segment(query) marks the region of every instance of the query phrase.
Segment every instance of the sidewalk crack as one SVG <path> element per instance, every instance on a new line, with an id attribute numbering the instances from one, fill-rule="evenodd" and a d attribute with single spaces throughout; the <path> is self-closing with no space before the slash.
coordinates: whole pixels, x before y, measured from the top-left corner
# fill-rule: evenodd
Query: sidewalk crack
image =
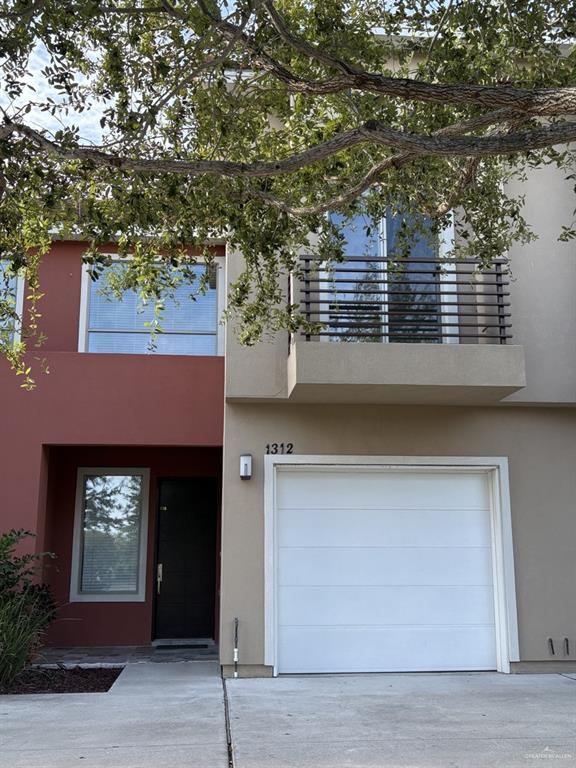
<path id="1" fill-rule="evenodd" d="M 230 717 L 229 702 L 226 681 L 222 674 L 221 681 L 222 679 L 224 708 L 225 724 L 227 748 L 228 754 L 228 768 L 235 768 L 234 751 L 231 728 Z"/>

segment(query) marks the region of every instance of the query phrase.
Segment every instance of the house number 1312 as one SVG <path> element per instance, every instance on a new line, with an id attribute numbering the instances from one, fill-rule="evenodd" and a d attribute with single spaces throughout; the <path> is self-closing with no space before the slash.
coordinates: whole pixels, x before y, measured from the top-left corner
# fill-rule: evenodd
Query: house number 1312
<path id="1" fill-rule="evenodd" d="M 272 443 L 266 445 L 266 454 L 270 454 L 274 455 L 281 454 L 293 454 L 293 449 L 294 447 L 292 443 Z"/>

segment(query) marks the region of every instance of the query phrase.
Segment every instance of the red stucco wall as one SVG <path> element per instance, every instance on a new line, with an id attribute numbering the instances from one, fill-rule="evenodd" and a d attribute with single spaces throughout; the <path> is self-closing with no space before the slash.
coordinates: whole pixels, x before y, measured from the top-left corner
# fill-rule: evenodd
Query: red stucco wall
<path id="1" fill-rule="evenodd" d="M 151 642 L 154 587 L 154 568 L 157 498 L 157 480 L 163 477 L 221 477 L 221 449 L 133 448 L 52 448 L 49 452 L 48 508 L 45 542 L 47 550 L 57 554 L 56 560 L 47 562 L 46 579 L 51 585 L 60 607 L 57 618 L 52 626 L 47 639 L 48 644 L 61 646 L 72 645 L 145 645 Z M 69 603 L 74 509 L 77 469 L 83 466 L 98 467 L 133 466 L 150 468 L 150 498 L 148 538 L 146 600 L 139 603 Z"/>
<path id="2" fill-rule="evenodd" d="M 82 243 L 56 243 L 53 250 L 44 260 L 41 271 L 41 287 L 46 295 L 41 301 L 41 330 L 48 338 L 38 353 L 30 355 L 37 383 L 35 391 L 25 392 L 4 360 L 0 360 L 0 531 L 22 526 L 37 533 L 36 549 L 45 550 L 49 541 L 56 541 L 49 528 L 61 519 L 55 516 L 53 505 L 54 446 L 121 446 L 128 451 L 122 455 L 122 464 L 139 465 L 128 449 L 148 447 L 221 448 L 223 431 L 224 359 L 219 357 L 89 354 L 77 352 L 80 298 Z M 77 641 L 88 642 L 87 635 L 103 642 L 102 625 L 118 623 L 117 606 L 106 608 L 105 618 L 97 612 L 103 607 L 95 606 L 93 623 L 85 621 Z M 127 618 L 121 634 L 128 639 L 149 640 L 148 625 L 142 616 L 138 619 Z M 49 373 L 43 373 L 39 358 L 45 358 Z M 84 604 L 78 615 L 92 607 Z M 48 484 L 52 501 L 47 505 Z"/>
<path id="3" fill-rule="evenodd" d="M 44 294 L 37 307 L 41 314 L 40 327 L 46 338 L 41 351 L 64 351 L 75 352 L 78 348 L 79 314 L 80 300 L 83 244 L 78 242 L 60 242 L 55 244 L 53 251 L 43 259 L 39 272 L 41 290 Z"/>

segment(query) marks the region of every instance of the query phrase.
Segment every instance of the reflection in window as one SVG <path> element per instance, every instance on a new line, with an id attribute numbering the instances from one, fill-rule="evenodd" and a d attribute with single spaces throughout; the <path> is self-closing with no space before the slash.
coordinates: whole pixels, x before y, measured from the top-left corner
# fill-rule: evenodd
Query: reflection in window
<path id="1" fill-rule="evenodd" d="M 405 216 L 389 213 L 378 232 L 366 217 L 358 216 L 346 224 L 342 217 L 333 216 L 332 221 L 340 227 L 346 241 L 344 249 L 346 261 L 335 265 L 329 273 L 328 326 L 331 341 L 397 342 L 410 343 L 426 342 L 437 343 L 442 342 L 442 325 L 437 240 L 430 230 L 430 223 L 424 220 L 420 224 L 420 231 L 411 237 L 409 255 L 402 250 L 402 232 L 409 223 Z"/>
<path id="2" fill-rule="evenodd" d="M 6 346 L 10 346 L 14 340 L 14 336 L 16 324 L 14 314 L 16 308 L 17 286 L 17 276 L 11 271 L 9 262 L 5 260 L 0 260 L 0 344 Z"/>
<path id="3" fill-rule="evenodd" d="M 83 484 L 81 529 L 82 533 L 79 590 L 81 594 L 121 593 L 138 593 L 140 539 L 142 524 L 143 475 L 83 475 Z"/>
<path id="4" fill-rule="evenodd" d="M 381 342 L 383 338 L 383 309 L 385 285 L 382 239 L 381 234 L 367 217 L 360 215 L 355 217 L 353 221 L 346 224 L 342 216 L 334 214 L 331 219 L 340 229 L 345 239 L 343 251 L 347 261 L 333 266 L 329 276 L 330 296 L 328 326 L 333 335 L 329 336 L 331 341 L 348 341 Z"/>
<path id="5" fill-rule="evenodd" d="M 183 282 L 173 291 L 173 295 L 165 297 L 161 321 L 161 333 L 156 334 L 152 343 L 150 327 L 154 320 L 154 304 L 150 302 L 143 305 L 136 291 L 126 291 L 120 300 L 106 291 L 109 270 L 119 271 L 126 268 L 124 264 L 115 261 L 97 280 L 90 283 L 87 337 L 87 351 L 96 352 L 147 354 L 145 353 L 188 355 L 217 355 L 218 315 L 216 277 L 210 279 L 205 293 L 198 293 L 198 287 L 207 267 L 200 265 L 192 267 L 195 277 L 193 284 Z"/>
<path id="6" fill-rule="evenodd" d="M 397 244 L 400 230 L 405 223 L 405 217 L 399 215 L 393 216 L 389 214 L 386 220 L 386 232 L 387 254 L 389 261 L 387 298 L 388 296 L 388 341 L 393 342 L 416 343 L 420 342 L 437 343 L 442 342 L 441 327 L 441 309 L 439 287 L 439 274 L 437 244 L 430 231 L 430 223 L 425 221 L 421 223 L 424 231 L 414 235 L 411 244 L 409 257 L 401 258 Z"/>

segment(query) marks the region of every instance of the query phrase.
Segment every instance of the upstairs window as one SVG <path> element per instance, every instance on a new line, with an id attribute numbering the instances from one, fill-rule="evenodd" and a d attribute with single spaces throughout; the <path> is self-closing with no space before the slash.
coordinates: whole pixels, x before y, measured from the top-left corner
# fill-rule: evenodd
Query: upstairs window
<path id="1" fill-rule="evenodd" d="M 154 302 L 143 303 L 136 291 L 126 291 L 120 299 L 106 291 L 109 270 L 121 270 L 125 268 L 124 262 L 116 261 L 102 273 L 98 280 L 93 281 L 88 277 L 85 288 L 84 327 L 81 331 L 80 351 L 103 353 L 153 354 L 166 355 L 216 355 L 220 353 L 221 342 L 219 331 L 219 269 L 211 276 L 205 293 L 198 293 L 198 287 L 207 267 L 201 264 L 192 267 L 196 279 L 191 283 L 183 283 L 176 288 L 172 296 L 166 296 L 160 323 L 162 331 L 151 337 L 151 324 L 154 320 Z"/>
<path id="2" fill-rule="evenodd" d="M 430 223 L 426 219 L 422 223 L 424 231 L 415 235 L 409 257 L 400 260 L 387 270 L 388 324 L 387 328 L 389 341 L 414 343 L 421 342 L 438 343 L 442 342 L 442 299 L 440 289 L 440 279 L 441 265 L 439 261 L 439 243 L 430 231 Z M 397 242 L 400 230 L 406 221 L 405 217 L 400 215 L 393 216 L 389 214 L 386 219 L 386 242 L 387 258 L 393 260 L 398 257 L 397 250 Z"/>
<path id="3" fill-rule="evenodd" d="M 0 344 L 5 347 L 10 346 L 18 340 L 19 336 L 19 327 L 20 323 L 15 321 L 14 315 L 10 314 L 15 312 L 20 319 L 22 315 L 23 291 L 23 280 L 10 270 L 10 263 L 6 260 L 0 260 Z"/>
<path id="4" fill-rule="evenodd" d="M 344 249 L 345 261 L 336 265 L 321 279 L 327 281 L 329 288 L 325 306 L 327 311 L 321 319 L 326 323 L 329 341 L 401 342 L 406 343 L 440 343 L 443 339 L 443 315 L 441 289 L 441 265 L 439 261 L 439 244 L 436 238 L 428 234 L 429 224 L 424 220 L 421 227 L 423 231 L 415 235 L 408 258 L 401 255 L 401 231 L 408 221 L 403 215 L 389 213 L 377 229 L 365 216 L 357 216 L 350 222 L 334 214 L 331 219 L 340 229 L 345 240 Z M 320 294 L 319 305 L 325 303 Z"/>

